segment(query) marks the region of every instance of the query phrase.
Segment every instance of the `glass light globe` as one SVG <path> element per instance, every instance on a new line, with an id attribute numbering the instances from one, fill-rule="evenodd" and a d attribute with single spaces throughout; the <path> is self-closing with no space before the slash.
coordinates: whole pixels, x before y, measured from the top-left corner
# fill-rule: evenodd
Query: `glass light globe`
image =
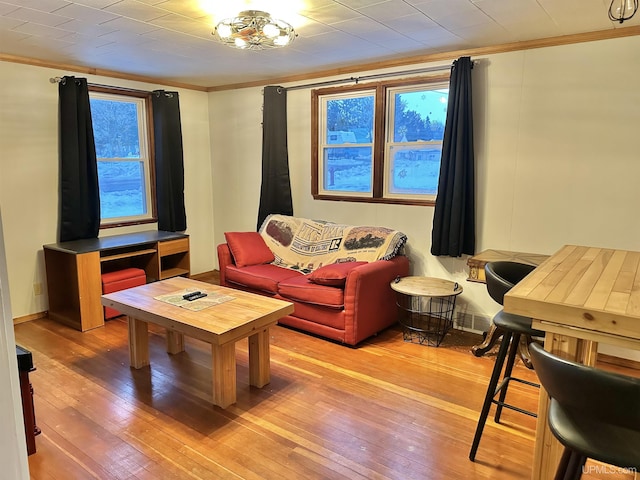
<path id="1" fill-rule="evenodd" d="M 217 27 L 217 31 L 218 35 L 222 38 L 228 38 L 232 35 L 232 31 L 231 27 L 227 24 L 220 23 Z"/>
<path id="2" fill-rule="evenodd" d="M 283 46 L 287 45 L 290 41 L 290 39 L 288 35 L 281 35 L 274 39 L 274 44 L 281 46 Z"/>
<path id="3" fill-rule="evenodd" d="M 247 43 L 244 39 L 237 37 L 239 38 L 235 38 L 234 42 L 236 47 L 241 48 L 245 48 L 247 47 Z"/>
<path id="4" fill-rule="evenodd" d="M 270 38 L 274 38 L 278 36 L 280 33 L 280 29 L 275 25 L 271 23 L 266 23 L 262 29 L 264 34 L 265 35 Z"/>
<path id="5" fill-rule="evenodd" d="M 626 20 L 630 19 L 634 16 L 638 9 L 638 0 L 611 0 L 611 2 L 608 13 L 610 20 L 615 21 L 622 23 Z"/>

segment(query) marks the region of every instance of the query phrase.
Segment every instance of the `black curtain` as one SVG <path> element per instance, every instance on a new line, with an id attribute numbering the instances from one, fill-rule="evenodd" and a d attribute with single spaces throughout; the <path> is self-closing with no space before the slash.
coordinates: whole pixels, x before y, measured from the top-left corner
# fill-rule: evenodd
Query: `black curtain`
<path id="1" fill-rule="evenodd" d="M 97 238 L 100 225 L 100 205 L 97 164 L 87 81 L 85 78 L 76 78 L 72 76 L 65 76 L 59 83 L 59 127 L 60 143 L 59 206 L 60 210 L 59 223 L 59 241 L 64 242 L 79 239 Z"/>
<path id="2" fill-rule="evenodd" d="M 158 90 L 152 93 L 152 101 L 155 155 L 156 192 L 158 223 L 158 230 L 169 231 L 173 232 L 186 230 L 186 216 L 184 198 L 184 171 L 181 123 L 178 93 Z"/>
<path id="3" fill-rule="evenodd" d="M 293 215 L 288 159 L 287 137 L 286 90 L 278 86 L 269 86 L 264 88 L 263 123 L 262 158 L 262 178 L 257 227 L 259 229 L 266 217 L 270 214 L 276 214 Z"/>
<path id="4" fill-rule="evenodd" d="M 471 72 L 473 63 L 469 57 L 461 57 L 453 63 L 451 71 L 448 103 L 438 188 L 433 223 L 431 251 L 432 255 L 458 257 L 462 254 L 475 255 L 475 210 L 474 155 L 472 106 L 472 83 Z"/>

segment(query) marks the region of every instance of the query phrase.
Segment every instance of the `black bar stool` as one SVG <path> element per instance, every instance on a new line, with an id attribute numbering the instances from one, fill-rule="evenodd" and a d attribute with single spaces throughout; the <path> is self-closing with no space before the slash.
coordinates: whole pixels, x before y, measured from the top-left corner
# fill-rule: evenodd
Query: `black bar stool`
<path id="1" fill-rule="evenodd" d="M 520 408 L 505 401 L 509 383 L 513 381 L 539 388 L 539 384 L 511 376 L 518 351 L 518 346 L 523 335 L 530 343 L 533 337 L 544 337 L 544 332 L 532 328 L 532 318 L 507 313 L 502 310 L 493 317 L 493 322 L 502 334 L 502 339 L 485 397 L 469 456 L 470 461 L 474 461 L 486 421 L 492 404 L 496 404 L 495 422 L 499 423 L 503 407 L 531 416 L 536 417 L 536 413 Z M 533 270 L 535 266 L 506 261 L 490 262 L 485 265 L 485 272 L 487 289 L 491 297 L 502 306 L 504 299 L 504 295 L 517 283 Z M 500 379 L 504 367 L 504 373 L 501 382 Z"/>
<path id="2" fill-rule="evenodd" d="M 555 476 L 559 480 L 577 480 L 581 478 L 585 462 L 588 458 L 637 472 L 640 468 L 640 409 L 637 402 L 640 397 L 640 379 L 579 364 L 560 358 L 546 351 L 540 345 L 531 345 L 531 358 L 540 381 L 551 398 L 547 420 L 551 431 L 565 448 Z"/>

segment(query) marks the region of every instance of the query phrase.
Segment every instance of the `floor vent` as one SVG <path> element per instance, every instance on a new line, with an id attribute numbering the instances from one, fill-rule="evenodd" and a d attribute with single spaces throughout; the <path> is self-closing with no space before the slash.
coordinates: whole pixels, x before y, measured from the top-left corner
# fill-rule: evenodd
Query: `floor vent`
<path id="1" fill-rule="evenodd" d="M 458 312 L 454 320 L 454 328 L 481 334 L 489 330 L 492 318 L 485 315 L 462 312 Z"/>

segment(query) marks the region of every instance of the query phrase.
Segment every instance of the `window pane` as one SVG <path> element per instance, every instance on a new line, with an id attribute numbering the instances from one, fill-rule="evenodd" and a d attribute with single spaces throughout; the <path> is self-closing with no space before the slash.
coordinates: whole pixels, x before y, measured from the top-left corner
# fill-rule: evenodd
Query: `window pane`
<path id="1" fill-rule="evenodd" d="M 98 161 L 98 170 L 102 220 L 103 219 L 145 215 L 147 210 L 145 191 L 145 175 L 143 162 L 137 161 Z"/>
<path id="2" fill-rule="evenodd" d="M 406 80 L 384 81 L 369 85 L 321 89 L 312 91 L 314 112 L 318 117 L 313 134 L 313 151 L 319 153 L 311 161 L 318 183 L 312 185 L 314 198 L 324 199 L 358 197 L 358 201 L 431 205 L 437 195 L 442 145 L 448 104 L 448 77 L 444 75 Z"/>
<path id="3" fill-rule="evenodd" d="M 373 135 L 374 101 L 374 95 L 370 95 L 352 98 L 329 99 L 326 103 L 326 121 L 325 144 L 334 144 L 371 143 Z"/>
<path id="4" fill-rule="evenodd" d="M 137 105 L 135 102 L 115 101 L 91 98 L 90 101 L 96 153 L 98 158 L 140 158 L 140 148 Z"/>
<path id="5" fill-rule="evenodd" d="M 328 147 L 324 149 L 323 176 L 323 189 L 329 191 L 364 192 L 371 192 L 372 188 L 372 147 Z"/>
<path id="6" fill-rule="evenodd" d="M 137 92 L 110 90 L 102 86 L 99 91 L 90 91 L 90 102 L 94 135 L 98 165 L 98 177 L 101 207 L 101 227 L 110 224 L 135 224 L 151 220 L 153 216 L 153 186 L 151 182 L 153 165 L 149 157 L 148 139 L 150 134 L 147 123 L 148 111 L 148 97 Z"/>
<path id="7" fill-rule="evenodd" d="M 408 146 L 391 146 L 389 167 L 390 175 L 388 190 L 390 194 L 419 194 L 436 195 L 439 175 L 441 152 L 441 143 L 436 145 Z"/>
<path id="8" fill-rule="evenodd" d="M 443 140 L 444 129 L 448 99 L 448 89 L 441 89 L 437 90 L 424 90 L 408 92 L 395 93 L 393 99 L 395 107 L 394 116 L 393 142 L 407 142 L 439 140 Z"/>

